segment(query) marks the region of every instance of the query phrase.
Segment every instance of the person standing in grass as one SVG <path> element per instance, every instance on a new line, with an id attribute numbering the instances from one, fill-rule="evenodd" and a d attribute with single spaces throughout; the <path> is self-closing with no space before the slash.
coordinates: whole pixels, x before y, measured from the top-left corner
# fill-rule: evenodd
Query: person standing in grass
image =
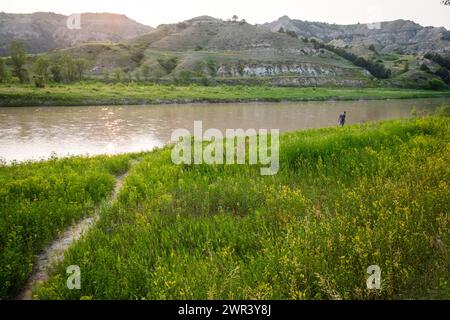
<path id="1" fill-rule="evenodd" d="M 345 111 L 339 115 L 339 124 L 342 128 L 345 124 L 346 120 L 346 111 Z"/>

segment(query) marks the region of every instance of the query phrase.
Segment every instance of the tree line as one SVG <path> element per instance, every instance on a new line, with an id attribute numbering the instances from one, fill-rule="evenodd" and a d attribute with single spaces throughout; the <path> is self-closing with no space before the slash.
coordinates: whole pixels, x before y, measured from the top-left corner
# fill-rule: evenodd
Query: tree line
<path id="1" fill-rule="evenodd" d="M 382 79 L 386 79 L 391 77 L 392 73 L 390 69 L 386 68 L 383 64 L 376 61 L 369 60 L 347 51 L 347 50 L 333 46 L 333 45 L 326 44 L 319 42 L 315 39 L 310 39 L 316 49 L 320 48 L 321 49 L 325 49 L 334 53 L 347 60 L 351 62 L 355 65 L 369 71 L 371 75 L 377 78 Z"/>
<path id="2" fill-rule="evenodd" d="M 23 43 L 16 41 L 12 41 L 10 47 L 10 57 L 5 59 L 0 59 L 0 82 L 9 82 L 18 81 L 21 83 L 26 83 L 33 82 L 38 87 L 44 87 L 47 82 L 65 83 L 69 83 L 82 80 L 88 67 L 88 62 L 83 59 L 73 58 L 67 55 L 62 54 L 53 56 L 41 55 L 34 57 L 27 56 Z"/>
<path id="3" fill-rule="evenodd" d="M 437 76 L 440 77 L 445 84 L 450 85 L 450 57 L 445 57 L 437 53 L 428 53 L 423 57 L 435 63 L 440 67 L 433 73 Z M 424 64 L 419 68 L 423 71 L 427 72 L 432 73 L 429 67 Z M 439 84 L 435 81 L 435 86 L 439 86 Z M 443 87 L 441 84 L 440 86 Z"/>

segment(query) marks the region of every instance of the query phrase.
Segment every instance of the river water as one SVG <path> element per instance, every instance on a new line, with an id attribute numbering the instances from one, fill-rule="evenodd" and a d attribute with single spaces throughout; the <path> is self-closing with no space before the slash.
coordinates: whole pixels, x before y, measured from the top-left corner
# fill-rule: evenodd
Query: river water
<path id="1" fill-rule="evenodd" d="M 170 141 L 171 135 L 175 129 L 184 128 L 193 133 L 194 121 L 203 121 L 203 129 L 216 128 L 223 132 L 227 129 L 278 129 L 283 132 L 333 126 L 337 125 L 338 117 L 341 112 L 347 111 L 347 123 L 352 124 L 373 121 L 411 117 L 414 106 L 418 112 L 431 111 L 444 104 L 450 104 L 450 99 L 415 99 L 410 100 L 357 101 L 349 102 L 323 102 L 200 104 L 171 105 L 127 106 L 47 107 L 16 107 L 0 108 L 0 159 L 7 162 L 45 159 L 53 154 L 59 156 L 109 154 L 144 151 L 163 146 Z"/>

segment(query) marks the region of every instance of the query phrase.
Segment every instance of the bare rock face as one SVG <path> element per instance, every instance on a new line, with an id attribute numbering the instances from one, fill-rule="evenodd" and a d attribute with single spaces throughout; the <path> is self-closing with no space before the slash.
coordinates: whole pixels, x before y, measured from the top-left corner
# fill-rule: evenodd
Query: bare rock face
<path id="1" fill-rule="evenodd" d="M 0 13 L 0 55 L 7 55 L 8 53 L 10 42 L 15 39 L 24 42 L 28 53 L 39 53 L 54 49 L 70 47 L 81 43 L 97 41 L 109 41 L 116 42 L 130 39 L 144 34 L 149 32 L 154 29 L 138 23 L 122 15 L 103 13 L 85 13 L 80 15 L 81 29 L 71 29 L 67 27 L 67 22 L 68 16 L 52 13 L 39 12 L 31 14 L 14 14 Z"/>
<path id="2" fill-rule="evenodd" d="M 368 24 L 342 25 L 297 20 L 293 20 L 285 15 L 276 21 L 262 25 L 264 27 L 276 32 L 281 29 L 293 31 L 300 37 L 316 38 L 326 42 L 340 43 L 343 46 L 357 46 L 362 43 L 366 43 L 374 44 L 379 52 L 390 53 L 400 51 L 412 54 L 422 54 L 429 51 L 444 52 L 450 51 L 450 32 L 443 28 L 427 27 L 423 27 L 411 21 L 401 20 Z"/>

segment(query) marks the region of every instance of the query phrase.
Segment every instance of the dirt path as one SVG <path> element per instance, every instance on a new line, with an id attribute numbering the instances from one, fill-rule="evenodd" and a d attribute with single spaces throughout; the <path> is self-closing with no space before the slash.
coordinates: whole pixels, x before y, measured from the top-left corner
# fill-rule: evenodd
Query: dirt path
<path id="1" fill-rule="evenodd" d="M 38 256 L 31 275 L 28 280 L 24 288 L 17 298 L 19 300 L 32 300 L 32 291 L 37 285 L 48 280 L 49 276 L 48 270 L 53 265 L 62 261 L 65 253 L 73 243 L 77 241 L 93 227 L 99 218 L 100 206 L 95 211 L 94 215 L 83 219 L 74 225 L 70 227 L 57 239 L 43 250 Z M 113 193 L 107 201 L 107 204 L 111 204 L 116 201 L 117 197 L 125 179 L 128 175 L 130 171 L 125 174 L 117 177 Z"/>

